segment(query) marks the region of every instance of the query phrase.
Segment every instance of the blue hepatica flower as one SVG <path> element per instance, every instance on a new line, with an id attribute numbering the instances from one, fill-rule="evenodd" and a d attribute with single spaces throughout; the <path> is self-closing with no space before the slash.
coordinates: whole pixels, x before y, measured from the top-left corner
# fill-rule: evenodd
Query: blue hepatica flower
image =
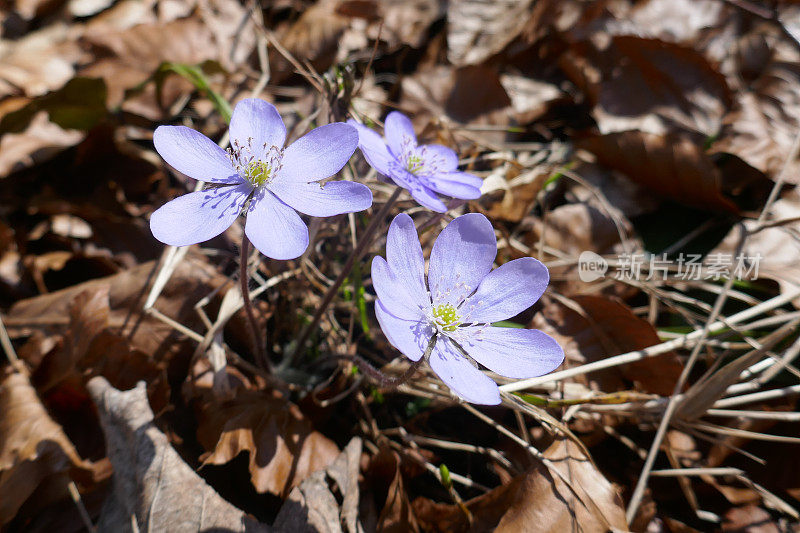
<path id="1" fill-rule="evenodd" d="M 426 284 L 424 257 L 412 218 L 405 214 L 396 215 L 387 235 L 386 258 L 376 257 L 372 264 L 372 279 L 377 295 L 376 314 L 381 327 L 390 343 L 412 361 L 418 361 L 423 355 L 433 335 L 438 336 L 428 361 L 431 368 L 456 394 L 468 402 L 491 405 L 500 403 L 499 391 L 495 382 L 478 369 L 473 360 L 501 375 L 512 378 L 530 378 L 550 372 L 564 361 L 564 352 L 554 339 L 539 330 L 493 327 L 492 323 L 515 316 L 535 303 L 543 293 L 549 281 L 548 271 L 542 263 L 530 257 L 513 260 L 492 271 L 492 265 L 496 255 L 496 240 L 492 226 L 485 216 L 473 212 L 456 218 L 440 233 L 432 248 Z"/>
<path id="2" fill-rule="evenodd" d="M 354 153 L 358 140 L 355 128 L 343 123 L 333 123 L 315 129 L 285 148 L 286 128 L 276 108 L 268 102 L 257 99 L 244 99 L 235 107 L 230 125 L 231 148 L 226 151 L 202 134 L 184 126 L 159 126 L 154 133 L 155 149 L 169 165 L 189 177 L 211 183 L 212 188 L 187 194 L 169 202 L 152 214 L 150 224 L 153 235 L 166 244 L 181 246 L 207 241 L 225 231 L 239 215 L 249 199 L 245 227 L 246 236 L 264 255 L 276 259 L 291 259 L 300 256 L 307 248 L 309 239 L 307 227 L 297 212 L 322 217 L 368 209 L 372 202 L 372 193 L 366 185 L 347 181 L 318 182 L 337 173 Z"/>
<path id="3" fill-rule="evenodd" d="M 387 116 L 385 123 L 385 138 L 381 138 L 377 133 L 351 119 L 347 122 L 357 128 L 359 137 L 359 147 L 370 165 L 383 175 L 391 179 L 398 185 L 408 190 L 414 199 L 423 206 L 438 212 L 444 212 L 448 209 L 437 194 L 465 200 L 479 199 L 482 180 L 471 174 L 458 171 L 458 156 L 452 149 L 437 144 L 419 145 L 411 121 L 400 112 L 394 111 Z"/>

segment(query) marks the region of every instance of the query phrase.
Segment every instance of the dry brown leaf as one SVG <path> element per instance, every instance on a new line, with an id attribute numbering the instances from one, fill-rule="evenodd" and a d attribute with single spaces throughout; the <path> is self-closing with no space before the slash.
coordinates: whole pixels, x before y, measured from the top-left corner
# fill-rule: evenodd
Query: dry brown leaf
<path id="1" fill-rule="evenodd" d="M 692 132 L 702 137 L 716 134 L 732 99 L 725 79 L 700 52 L 688 47 L 652 39 L 621 35 L 612 37 L 608 45 L 601 49 L 588 42 L 577 43 L 559 61 L 566 74 L 587 94 L 594 107 L 593 114 L 602 134 L 635 130 L 662 135 L 678 131 Z"/>
<path id="2" fill-rule="evenodd" d="M 567 360 L 575 364 L 583 364 L 623 353 L 642 349 L 660 343 L 659 337 L 651 324 L 633 314 L 629 307 L 620 301 L 603 296 L 583 295 L 570 298 L 582 309 L 582 314 L 559 303 L 548 301 L 542 312 L 535 317 L 533 327 L 542 328 L 554 335 L 567 354 Z M 595 373 L 593 377 L 603 392 L 626 390 L 626 386 L 619 378 L 632 382 L 639 391 L 663 395 L 670 395 L 683 368 L 676 352 L 668 352 L 654 358 Z"/>
<path id="3" fill-rule="evenodd" d="M 554 533 L 573 530 L 577 527 L 586 532 L 603 532 L 613 529 L 626 531 L 628 529 L 622 500 L 617 492 L 576 445 L 566 438 L 553 443 L 544 453 L 554 467 L 571 482 L 569 487 L 561 478 L 552 474 L 541 464 L 534 471 L 526 475 L 515 501 L 507 510 L 495 531 L 504 533 L 523 531 L 535 523 L 537 531 Z"/>
<path id="4" fill-rule="evenodd" d="M 614 221 L 607 213 L 588 203 L 575 203 L 559 206 L 547 213 L 544 219 L 534 218 L 530 220 L 530 231 L 524 235 L 524 242 L 533 250 L 537 250 L 540 243 L 561 251 L 572 257 L 579 258 L 582 252 L 587 251 L 602 255 L 611 255 L 626 252 L 626 247 L 635 244 L 630 236 L 633 232 L 632 224 L 620 213 L 615 213 L 621 226 L 619 229 Z M 574 265 L 558 266 L 550 268 L 551 282 L 558 292 L 568 294 L 592 292 L 597 291 L 592 283 L 583 282 L 578 275 L 578 263 Z M 628 286 L 615 284 L 605 289 L 613 294 L 621 297 L 632 292 Z M 624 246 L 623 239 L 628 241 Z"/>
<path id="5" fill-rule="evenodd" d="M 281 38 L 282 44 L 297 58 L 310 61 L 317 70 L 324 71 L 331 65 L 337 53 L 339 39 L 350 24 L 349 18 L 340 15 L 337 11 L 338 0 L 320 0 L 312 6 L 303 12 L 299 19 L 293 24 Z M 292 72 L 293 68 L 289 62 L 278 53 L 274 51 L 273 58 L 278 71 Z"/>
<path id="6" fill-rule="evenodd" d="M 800 284 L 800 223 L 795 221 L 789 223 L 767 228 L 748 236 L 740 253 L 747 261 L 745 269 L 752 269 L 747 277 L 748 280 L 759 277 L 775 280 L 783 292 L 793 289 Z M 800 217 L 800 191 L 794 187 L 772 205 L 769 218 L 765 219 L 767 223 L 783 220 L 791 220 Z M 734 256 L 737 252 L 743 229 L 753 231 L 760 225 L 754 220 L 744 220 L 741 225 L 734 226 L 729 233 L 717 247 L 711 251 L 708 255 L 721 254 L 732 257 L 735 265 L 739 262 Z M 800 307 L 800 299 L 796 299 L 793 303 L 796 307 Z"/>
<path id="7" fill-rule="evenodd" d="M 735 108 L 725 116 L 723 126 L 717 141 L 711 146 L 711 151 L 734 154 L 772 179 L 777 179 L 782 168 L 788 163 L 787 171 L 784 177 L 789 183 L 800 183 L 800 159 L 788 161 L 800 124 L 800 55 L 793 50 L 790 54 L 774 57 L 765 67 L 758 78 L 754 80 L 737 96 Z"/>
<path id="8" fill-rule="evenodd" d="M 493 531 L 513 533 L 528 531 L 560 533 L 566 531 L 605 532 L 613 529 L 628 531 L 624 508 L 619 494 L 575 444 L 568 440 L 560 440 L 553 443 L 544 453 L 554 467 L 570 482 L 570 486 L 541 463 L 529 472 L 480 496 L 464 503 L 471 514 L 471 521 L 465 514 L 460 506 L 435 503 L 425 498 L 417 498 L 414 502 L 414 509 L 425 530 L 446 532 L 467 531 Z"/>
<path id="9" fill-rule="evenodd" d="M 393 0 L 380 0 L 378 4 L 380 16 L 383 22 L 383 27 L 380 34 L 382 40 L 387 42 L 388 50 L 392 51 L 405 44 L 415 48 L 420 48 L 424 46 L 429 37 L 428 33 L 432 24 L 444 15 L 446 2 L 439 0 L 412 0 L 400 2 Z M 373 24 L 369 27 L 368 32 L 369 37 L 375 39 L 378 35 L 378 26 Z"/>
<path id="10" fill-rule="evenodd" d="M 84 55 L 75 42 L 73 30 L 64 23 L 53 23 L 38 31 L 32 32 L 17 40 L 0 40 L 0 97 L 16 94 L 23 94 L 29 97 L 38 96 L 59 88 L 72 78 L 75 72 L 74 65 Z"/>
<path id="11" fill-rule="evenodd" d="M 102 378 L 95 378 L 89 384 L 89 390 L 97 406 L 106 440 L 108 453 L 114 468 L 112 495 L 106 501 L 97 527 L 101 531 L 199 531 L 203 530 L 248 531 L 270 531 L 269 527 L 256 521 L 224 500 L 189 467 L 171 447 L 166 436 L 153 424 L 153 413 L 148 404 L 144 383 L 129 391 L 122 392 L 113 388 Z"/>
<path id="12" fill-rule="evenodd" d="M 169 395 L 169 387 L 163 363 L 140 351 L 132 349 L 128 338 L 108 326 L 111 313 L 109 305 L 109 286 L 105 285 L 79 294 L 70 306 L 70 324 L 58 348 L 48 353 L 37 366 L 33 378 L 38 390 L 43 393 L 52 389 L 66 380 L 75 383 L 84 382 L 95 375 L 102 375 L 116 387 L 121 389 L 132 388 L 139 380 L 147 381 L 151 400 L 158 410 L 166 406 Z"/>
<path id="13" fill-rule="evenodd" d="M 110 287 L 108 295 L 111 312 L 108 327 L 118 332 L 124 323 L 130 326 L 139 323 L 131 334 L 131 344 L 136 349 L 158 359 L 166 357 L 180 347 L 170 338 L 175 330 L 157 319 L 147 316 L 141 316 L 141 295 L 146 292 L 152 282 L 149 277 L 154 267 L 154 262 L 148 262 L 111 276 L 83 283 L 55 292 L 22 300 L 14 304 L 4 317 L 4 322 L 12 338 L 26 337 L 36 332 L 64 334 L 69 323 L 70 308 L 78 295 L 87 292 L 92 293 L 103 287 Z M 202 323 L 194 310 L 186 302 L 199 300 L 229 281 L 222 276 L 201 256 L 189 255 L 177 268 L 164 290 L 156 305 L 161 312 L 187 326 L 202 332 Z"/>
<path id="14" fill-rule="evenodd" d="M 158 102 L 154 84 L 149 84 L 141 95 L 124 101 L 125 91 L 134 88 L 149 78 L 163 62 L 197 64 L 207 60 L 220 60 L 222 51 L 213 45 L 216 41 L 214 34 L 207 25 L 195 18 L 187 18 L 168 23 L 142 24 L 123 30 L 105 26 L 87 28 L 83 38 L 86 44 L 104 57 L 80 70 L 79 75 L 89 77 L 99 77 L 104 79 L 108 88 L 108 106 L 113 108 L 122 104 L 125 110 L 156 120 L 162 118 L 161 104 L 167 108 L 183 95 L 195 89 L 191 83 L 176 76 L 166 78 L 162 92 L 162 100 Z"/>
<path id="15" fill-rule="evenodd" d="M 200 370 L 197 378 L 187 392 L 196 397 L 198 414 L 198 440 L 209 453 L 203 459 L 203 463 L 220 465 L 227 463 L 243 452 L 249 453 L 249 468 L 253 485 L 258 492 L 269 492 L 284 497 L 312 473 L 330 465 L 339 453 L 338 447 L 328 438 L 316 431 L 297 406 L 289 402 L 277 393 L 247 390 L 243 387 L 236 392 L 235 398 L 228 400 L 216 397 L 212 386 Z M 241 382 L 232 374 L 230 379 Z"/>
<path id="16" fill-rule="evenodd" d="M 385 533 L 403 533 L 411 531 L 416 532 L 420 530 L 403 480 L 400 457 L 396 452 L 386 447 L 382 447 L 377 454 L 372 457 L 365 473 L 369 478 L 371 488 L 370 493 L 382 507 L 378 519 L 376 530 Z"/>
<path id="17" fill-rule="evenodd" d="M 488 2 L 477 0 L 452 0 L 448 3 L 447 12 L 448 31 L 447 36 L 449 61 L 457 66 L 474 65 L 482 62 L 500 51 L 522 32 L 531 16 L 531 7 L 534 0 L 507 0 Z"/>
<path id="18" fill-rule="evenodd" d="M 737 206 L 723 195 L 720 188 L 720 173 L 706 153 L 692 141 L 678 135 L 660 135 L 638 131 L 625 131 L 587 138 L 577 142 L 576 146 L 592 152 L 601 164 L 625 174 L 629 179 L 646 187 L 658 194 L 678 202 L 703 209 L 736 212 Z"/>
<path id="19" fill-rule="evenodd" d="M 72 468 L 88 471 L 90 465 L 82 460 L 59 424 L 53 421 L 40 401 L 28 378 L 23 373 L 13 371 L 9 366 L 2 369 L 2 380 L 0 384 L 0 525 L 9 522 L 16 514 L 19 508 L 42 482 L 51 475 L 67 472 Z"/>
<path id="20" fill-rule="evenodd" d="M 760 507 L 753 505 L 731 508 L 725 515 L 721 530 L 723 532 L 771 533 L 780 533 L 781 529 L 778 524 L 766 510 Z"/>
<path id="21" fill-rule="evenodd" d="M 365 530 L 359 519 L 359 470 L 362 447 L 361 439 L 355 436 L 333 462 L 325 469 L 314 472 L 289 494 L 274 523 L 274 528 L 279 531 L 311 533 L 344 531 L 346 533 L 361 533 Z M 337 499 L 341 500 L 341 507 Z"/>
<path id="22" fill-rule="evenodd" d="M 14 172 L 42 163 L 51 159 L 66 148 L 76 145 L 85 137 L 84 133 L 76 130 L 65 130 L 49 121 L 46 112 L 42 111 L 35 116 L 24 132 L 17 134 L 4 134 L 0 140 L 0 178 L 6 177 Z"/>

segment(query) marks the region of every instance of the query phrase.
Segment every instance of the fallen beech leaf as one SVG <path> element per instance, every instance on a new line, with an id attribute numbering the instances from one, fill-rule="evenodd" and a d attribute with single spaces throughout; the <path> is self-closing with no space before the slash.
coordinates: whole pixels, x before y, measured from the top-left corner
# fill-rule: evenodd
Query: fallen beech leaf
<path id="1" fill-rule="evenodd" d="M 147 382 L 151 400 L 157 409 L 162 409 L 167 403 L 169 396 L 169 387 L 165 370 L 165 364 L 140 351 L 132 349 L 128 338 L 110 327 L 109 286 L 105 285 L 79 294 L 70 307 L 70 325 L 58 348 L 47 354 L 36 368 L 33 378 L 39 392 L 47 392 L 66 380 L 77 383 L 86 382 L 91 376 L 102 375 L 114 386 L 122 389 L 134 387 L 137 382 L 143 380 Z"/>
<path id="2" fill-rule="evenodd" d="M 339 39 L 350 23 L 348 18 L 337 13 L 338 0 L 320 0 L 304 11 L 300 17 L 281 38 L 282 43 L 295 57 L 307 59 L 316 68 L 321 71 L 328 70 L 336 55 Z M 287 60 L 278 54 L 273 54 L 277 61 L 279 71 L 292 71 L 293 68 Z"/>
<path id="3" fill-rule="evenodd" d="M 774 533 L 778 533 L 782 530 L 778 524 L 766 510 L 755 505 L 747 505 L 740 507 L 733 507 L 725 513 L 721 531 L 726 532 Z"/>
<path id="4" fill-rule="evenodd" d="M 66 130 L 49 121 L 45 112 L 40 112 L 31 118 L 27 128 L 20 134 L 4 134 L 0 140 L 0 178 L 3 178 L 15 172 L 44 162 L 51 159 L 64 149 L 77 144 L 85 137 L 83 132 L 71 130 Z"/>
<path id="5" fill-rule="evenodd" d="M 18 133 L 24 131 L 29 125 L 34 116 L 41 111 L 46 111 L 51 122 L 63 128 L 68 129 L 88 130 L 96 124 L 108 114 L 105 107 L 106 93 L 106 87 L 103 80 L 77 77 L 72 79 L 62 87 L 45 95 L 34 98 L 25 106 L 2 117 L 0 121 L 0 135 L 7 133 Z"/>
<path id="6" fill-rule="evenodd" d="M 144 383 L 129 391 L 121 392 L 110 386 L 106 380 L 98 377 L 89 382 L 88 388 L 97 407 L 107 444 L 108 455 L 114 468 L 112 495 L 106 500 L 97 528 L 101 531 L 133 532 L 132 523 L 136 525 L 135 531 L 270 531 L 269 527 L 246 515 L 223 499 L 190 468 L 171 447 L 166 436 L 153 424 L 153 413 L 148 404 Z"/>
<path id="7" fill-rule="evenodd" d="M 149 277 L 154 267 L 154 262 L 148 262 L 108 277 L 82 283 L 65 289 L 16 302 L 3 318 L 11 338 L 28 337 L 35 331 L 65 334 L 70 308 L 78 295 L 87 292 L 91 293 L 102 287 L 109 287 L 108 295 L 110 311 L 108 328 L 118 331 L 125 324 L 138 324 L 130 334 L 132 347 L 158 360 L 165 360 L 184 347 L 175 341 L 172 327 L 152 317 L 141 314 L 141 295 L 146 292 L 152 282 Z M 177 268 L 164 290 L 156 305 L 162 313 L 197 331 L 202 331 L 202 323 L 193 309 L 186 306 L 186 301 L 198 301 L 227 282 L 227 278 L 221 275 L 203 258 L 189 255 Z"/>
<path id="8" fill-rule="evenodd" d="M 740 252 L 743 260 L 743 277 L 749 281 L 757 277 L 775 280 L 783 292 L 794 289 L 800 281 L 800 246 L 796 238 L 797 222 L 769 227 L 748 236 Z M 800 216 L 800 191 L 794 187 L 773 204 L 766 222 L 795 219 Z M 709 256 L 716 254 L 722 254 L 733 258 L 732 270 L 740 262 L 735 258 L 743 229 L 752 231 L 759 226 L 755 220 L 746 219 L 741 225 L 736 225 L 716 248 L 709 252 Z M 795 307 L 800 307 L 800 297 L 792 302 Z"/>
<path id="9" fill-rule="evenodd" d="M 700 147 L 684 137 L 675 135 L 659 135 L 637 131 L 624 131 L 580 140 L 575 145 L 593 153 L 601 164 L 624 173 L 631 180 L 647 187 L 654 192 L 678 202 L 703 209 L 736 212 L 737 206 L 721 193 L 719 171 Z"/>
<path id="10" fill-rule="evenodd" d="M 717 140 L 711 147 L 711 151 L 733 154 L 774 180 L 787 162 L 788 166 L 784 179 L 791 183 L 800 183 L 800 159 L 788 160 L 800 124 L 800 56 L 793 49 L 790 57 L 778 57 L 769 62 L 756 80 L 737 96 L 737 105 L 724 119 L 724 123 Z"/>
<path id="11" fill-rule="evenodd" d="M 362 533 L 364 529 L 359 520 L 358 512 L 359 506 L 359 467 L 362 445 L 360 438 L 354 437 L 345 448 L 327 468 L 314 472 L 289 494 L 274 523 L 275 529 L 279 531 L 310 533 L 344 531 L 348 533 Z M 340 507 L 338 499 L 342 502 Z"/>
<path id="12" fill-rule="evenodd" d="M 74 40 L 70 27 L 64 23 L 55 23 L 30 33 L 18 40 L 0 39 L 0 97 L 21 93 L 30 97 L 38 96 L 59 88 L 72 78 L 75 71 L 73 65 L 81 59 L 82 52 Z"/>
<path id="13" fill-rule="evenodd" d="M 84 38 L 87 44 L 99 53 L 104 52 L 104 57 L 84 68 L 78 73 L 82 76 L 103 78 L 108 88 L 108 107 L 121 106 L 128 111 L 156 120 L 162 118 L 161 104 L 167 108 L 184 94 L 195 89 L 192 84 L 180 77 L 171 76 L 166 79 L 161 91 L 161 101 L 157 99 L 154 84 L 149 84 L 141 94 L 126 98 L 125 92 L 145 82 L 164 62 L 195 64 L 220 58 L 220 50 L 209 43 L 215 43 L 214 34 L 207 26 L 195 18 L 187 18 L 163 24 L 143 24 L 122 30 L 105 27 L 87 29 Z"/>
<path id="14" fill-rule="evenodd" d="M 567 360 L 580 364 L 600 360 L 615 355 L 645 348 L 660 343 L 659 337 L 651 324 L 633 314 L 629 307 L 620 301 L 603 296 L 584 295 L 571 298 L 581 309 L 584 315 L 553 301 L 548 301 L 544 307 L 543 312 L 535 317 L 533 327 L 543 327 L 556 336 L 567 355 Z M 670 396 L 682 370 L 682 363 L 675 352 L 668 352 L 657 357 L 596 373 L 593 379 L 599 380 L 601 391 L 617 391 L 626 389 L 625 384 L 620 382 L 620 378 L 633 382 L 639 391 Z"/>
<path id="15" fill-rule="evenodd" d="M 376 530 L 385 533 L 401 533 L 420 530 L 403 480 L 400 457 L 396 452 L 386 447 L 382 447 L 376 455 L 371 458 L 369 465 L 365 472 L 368 477 L 372 495 L 382 507 L 379 515 Z"/>
<path id="16" fill-rule="evenodd" d="M 89 469 L 89 464 L 82 460 L 59 424 L 52 420 L 40 401 L 34 389 L 25 375 L 6 366 L 2 371 L 2 380 L 0 384 L 0 525 L 7 523 L 14 517 L 20 507 L 43 481 L 49 476 L 67 471 L 71 468 Z"/>
<path id="17" fill-rule="evenodd" d="M 422 48 L 428 40 L 431 25 L 437 20 L 443 17 L 445 10 L 445 3 L 440 0 L 408 0 L 401 2 L 390 0 L 379 0 L 379 14 L 383 22 L 383 27 L 380 33 L 381 40 L 388 42 L 388 51 L 393 51 L 405 44 L 415 48 Z M 368 29 L 367 33 L 372 40 L 378 37 L 378 26 L 373 24 Z"/>
<path id="18" fill-rule="evenodd" d="M 312 473 L 329 465 L 339 453 L 337 446 L 325 436 L 314 430 L 312 424 L 302 413 L 298 407 L 274 393 L 246 390 L 239 390 L 234 399 L 227 401 L 216 399 L 210 389 L 195 382 L 193 394 L 200 396 L 198 411 L 198 440 L 209 453 L 202 461 L 206 464 L 222 465 L 229 462 L 242 452 L 249 453 L 249 468 L 253 485 L 258 492 L 269 492 L 284 497 Z"/>
<path id="19" fill-rule="evenodd" d="M 425 531 L 449 532 L 462 531 L 493 531 L 513 533 L 527 531 L 560 533 L 567 531 L 605 532 L 611 530 L 628 530 L 621 498 L 613 487 L 575 444 L 567 440 L 560 440 L 553 443 L 544 453 L 555 469 L 571 482 L 569 486 L 542 463 L 527 473 L 517 477 L 485 494 L 464 503 L 471 514 L 470 520 L 460 506 L 437 503 L 421 497 L 414 500 L 414 509 Z"/>
<path id="20" fill-rule="evenodd" d="M 614 488 L 583 453 L 578 446 L 568 439 L 561 439 L 553 443 L 543 454 L 551 461 L 552 466 L 570 481 L 569 487 L 559 476 L 554 475 L 542 464 L 537 465 L 536 469 L 526 475 L 514 501 L 503 516 L 495 531 L 503 533 L 523 531 L 532 524 L 536 524 L 536 530 L 543 532 L 559 532 L 576 530 L 604 532 L 612 529 L 628 531 L 622 499 Z"/>
<path id="21" fill-rule="evenodd" d="M 474 65 L 482 62 L 500 51 L 515 38 L 519 35 L 531 17 L 531 6 L 534 0 L 507 0 L 488 2 L 477 0 L 452 0 L 448 3 L 447 12 L 448 31 L 447 36 L 449 62 L 457 66 Z"/>
<path id="22" fill-rule="evenodd" d="M 636 130 L 662 135 L 679 131 L 693 132 L 702 136 L 710 136 L 717 133 L 723 117 L 731 102 L 730 92 L 725 79 L 700 52 L 686 46 L 633 36 L 620 35 L 612 37 L 606 48 L 600 49 L 587 42 L 576 43 L 561 59 L 561 66 L 572 80 L 585 91 L 594 105 L 593 114 L 602 133 Z"/>

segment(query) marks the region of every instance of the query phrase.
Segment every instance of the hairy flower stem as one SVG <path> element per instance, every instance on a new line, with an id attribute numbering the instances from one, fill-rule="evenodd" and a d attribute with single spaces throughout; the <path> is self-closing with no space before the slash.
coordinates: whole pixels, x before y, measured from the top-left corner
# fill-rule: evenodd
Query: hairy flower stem
<path id="1" fill-rule="evenodd" d="M 383 387 L 396 388 L 408 381 L 416 372 L 423 362 L 427 360 L 435 345 L 437 337 L 433 335 L 427 346 L 426 350 L 423 355 L 419 360 L 413 362 L 405 372 L 399 376 L 395 377 L 389 377 L 376 368 L 368 361 L 358 355 L 346 356 L 336 355 L 329 358 L 343 360 L 354 363 L 360 371 Z"/>
<path id="2" fill-rule="evenodd" d="M 265 341 L 261 335 L 255 315 L 252 302 L 249 295 L 249 277 L 248 270 L 249 248 L 250 242 L 244 231 L 243 233 L 241 248 L 240 269 L 240 285 L 243 301 L 243 306 L 248 319 L 248 323 L 251 335 L 251 340 L 254 345 L 254 351 L 257 357 L 257 363 L 266 371 L 271 372 L 272 368 L 266 352 Z"/>
<path id="3" fill-rule="evenodd" d="M 282 369 L 290 367 L 302 351 L 306 341 L 310 335 L 318 326 L 322 316 L 336 295 L 340 286 L 349 275 L 356 261 L 360 260 L 366 252 L 373 241 L 377 232 L 389 211 L 401 193 L 404 189 L 397 187 L 386 203 L 382 206 L 378 213 L 374 215 L 370 223 L 359 240 L 353 252 L 348 258 L 340 273 L 319 304 L 311 321 L 301 332 L 296 342 L 294 350 L 281 364 Z"/>

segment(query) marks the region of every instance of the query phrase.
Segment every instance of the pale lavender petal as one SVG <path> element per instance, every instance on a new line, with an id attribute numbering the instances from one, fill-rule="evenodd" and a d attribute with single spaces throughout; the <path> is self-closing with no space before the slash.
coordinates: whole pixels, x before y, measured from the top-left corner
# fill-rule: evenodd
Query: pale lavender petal
<path id="1" fill-rule="evenodd" d="M 428 309 L 431 304 L 425 283 L 424 275 L 425 271 L 425 263 L 423 253 L 414 223 L 410 216 L 404 213 L 399 213 L 393 220 L 388 231 L 386 247 L 386 258 L 393 276 L 399 283 L 403 285 L 417 307 L 421 309 Z"/>
<path id="2" fill-rule="evenodd" d="M 373 259 L 371 269 L 372 283 L 378 297 L 383 303 L 387 311 L 400 318 L 408 320 L 421 320 L 425 315 L 425 311 L 429 306 L 420 301 L 418 295 L 412 295 L 403 281 L 395 276 L 388 264 L 382 257 L 377 256 Z"/>
<path id="3" fill-rule="evenodd" d="M 422 152 L 425 165 L 433 165 L 441 172 L 451 172 L 456 170 L 458 165 L 458 157 L 455 151 L 445 146 L 436 144 L 429 144 L 422 147 Z"/>
<path id="4" fill-rule="evenodd" d="M 281 168 L 274 181 L 302 182 L 306 183 L 330 177 L 339 171 L 348 161 L 358 145 L 359 136 L 356 128 L 344 123 L 331 123 L 315 129 L 305 135 L 287 147 L 282 158 Z"/>
<path id="5" fill-rule="evenodd" d="M 447 211 L 447 207 L 437 195 L 428 188 L 418 183 L 416 184 L 411 184 L 409 191 L 414 199 L 422 206 L 437 212 L 443 213 Z"/>
<path id="6" fill-rule="evenodd" d="M 463 183 L 479 189 L 483 186 L 483 180 L 479 177 L 466 172 L 456 171 L 451 171 L 453 172 L 438 173 L 432 177 L 439 179 Z"/>
<path id="7" fill-rule="evenodd" d="M 463 320 L 467 322 L 482 323 L 490 323 L 511 318 L 532 306 L 541 297 L 549 282 L 549 274 L 547 268 L 539 261 L 530 257 L 526 257 L 510 261 L 491 272 L 482 280 L 475 294 L 469 297 L 462 307 L 464 311 Z"/>
<path id="8" fill-rule="evenodd" d="M 252 188 L 249 183 L 235 186 L 224 186 L 190 193 L 179 197 L 167 203 L 152 214 L 150 220 L 150 227 L 154 237 L 165 244 L 176 246 L 183 246 L 206 241 L 220 234 L 228 228 L 238 216 Z"/>
<path id="9" fill-rule="evenodd" d="M 153 141 L 156 149 L 159 154 L 169 165 L 187 176 L 200 181 L 219 183 L 239 183 L 244 180 L 237 174 L 226 152 L 215 143 L 200 133 L 185 126 L 160 126 L 154 132 Z"/>
<path id="10" fill-rule="evenodd" d="M 467 200 L 478 199 L 481 195 L 480 189 L 461 181 L 456 181 L 445 179 L 444 176 L 439 174 L 428 177 L 429 187 L 438 193 L 455 198 Z"/>
<path id="11" fill-rule="evenodd" d="M 251 202 L 248 212 L 245 228 L 246 235 L 255 247 L 266 256 L 275 259 L 284 260 L 296 258 L 303 254 L 308 246 L 309 240 L 308 229 L 303 221 L 294 209 L 282 202 L 266 189 L 259 189 Z"/>
<path id="12" fill-rule="evenodd" d="M 393 111 L 386 116 L 384 131 L 384 135 L 389 149 L 395 157 L 399 157 L 403 152 L 404 147 L 415 147 L 417 143 L 413 125 L 409 118 L 397 111 Z"/>
<path id="13" fill-rule="evenodd" d="M 250 147 L 252 153 L 257 157 L 261 155 L 264 147 L 268 149 L 273 146 L 283 148 L 286 136 L 286 130 L 283 120 L 274 105 L 261 99 L 251 98 L 240 101 L 234 109 L 229 129 L 232 147 Z"/>
<path id="14" fill-rule="evenodd" d="M 430 357 L 429 363 L 432 369 L 446 385 L 461 398 L 471 403 L 487 405 L 496 405 L 501 403 L 499 390 L 495 382 L 483 373 L 458 351 L 446 337 L 439 336 Z"/>
<path id="15" fill-rule="evenodd" d="M 418 361 L 423 355 L 434 332 L 433 328 L 426 323 L 418 320 L 404 320 L 393 315 L 383 306 L 382 301 L 378 299 L 375 306 L 375 313 L 382 330 L 391 344 L 412 361 Z"/>
<path id="16" fill-rule="evenodd" d="M 323 184 L 290 182 L 277 180 L 268 186 L 272 192 L 281 200 L 298 211 L 313 216 L 325 217 L 345 213 L 361 211 L 370 207 L 372 203 L 372 193 L 366 185 L 348 181 L 333 181 Z"/>
<path id="17" fill-rule="evenodd" d="M 475 360 L 496 373 L 510 378 L 523 379 L 539 376 L 555 370 L 564 360 L 564 351 L 553 338 L 539 330 L 495 327 L 480 328 L 472 327 L 462 333 L 463 337 L 459 336 L 459 342 L 463 349 Z"/>
<path id="18" fill-rule="evenodd" d="M 439 235 L 433 246 L 429 262 L 428 283 L 435 304 L 448 303 L 457 305 L 477 288 L 481 281 L 491 270 L 496 253 L 496 240 L 492 226 L 484 214 L 470 213 L 454 219 Z"/>
<path id="19" fill-rule="evenodd" d="M 346 123 L 356 128 L 359 138 L 359 147 L 368 163 L 380 173 L 385 176 L 389 176 L 391 171 L 391 163 L 395 158 L 389 152 L 383 139 L 376 132 L 350 118 Z"/>

